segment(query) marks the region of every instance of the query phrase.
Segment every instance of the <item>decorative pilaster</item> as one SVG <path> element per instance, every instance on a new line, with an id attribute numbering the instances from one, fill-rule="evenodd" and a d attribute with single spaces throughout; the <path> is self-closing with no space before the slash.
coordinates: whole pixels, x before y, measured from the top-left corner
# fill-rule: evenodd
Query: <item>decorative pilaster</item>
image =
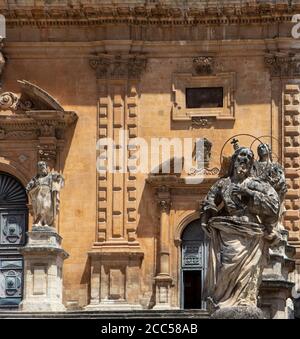
<path id="1" fill-rule="evenodd" d="M 153 309 L 171 309 L 171 291 L 172 279 L 170 275 L 170 234 L 169 236 L 170 228 L 170 214 L 171 202 L 170 191 L 165 185 L 157 189 L 157 199 L 160 212 L 160 228 L 159 232 L 158 267 L 157 276 L 155 277 L 156 295 L 156 303 Z"/>
<path id="2" fill-rule="evenodd" d="M 300 90 L 298 80 L 300 73 L 300 55 L 288 52 L 270 53 L 265 55 L 265 65 L 269 68 L 272 84 L 276 83 L 277 92 L 272 92 L 272 99 L 275 100 L 274 96 L 278 98 L 282 96 L 284 102 L 276 101 L 276 107 L 279 113 L 279 117 L 275 116 L 271 119 L 276 125 L 272 126 L 272 137 L 275 129 L 276 137 L 282 140 L 283 148 L 281 152 L 285 169 L 288 191 L 285 197 L 285 205 L 286 211 L 284 215 L 284 226 L 289 232 L 289 240 L 295 245 L 300 245 L 300 193 L 299 189 L 300 185 L 300 153 L 299 149 L 300 143 Z M 277 126 L 277 121 L 280 121 Z"/>
<path id="3" fill-rule="evenodd" d="M 137 178 L 133 168 L 130 168 L 127 163 L 128 157 L 132 155 L 133 149 L 128 150 L 127 147 L 129 140 L 138 136 L 137 123 L 138 116 L 137 112 L 138 104 L 138 84 L 140 76 L 146 65 L 146 60 L 144 56 L 136 55 L 129 55 L 123 56 L 117 55 L 99 54 L 91 58 L 90 65 L 95 71 L 99 90 L 98 118 L 99 124 L 99 139 L 110 138 L 116 146 L 114 150 L 116 163 L 113 165 L 114 173 L 107 171 L 98 174 L 98 190 L 99 194 L 98 203 L 98 233 L 95 246 L 111 242 L 115 245 L 122 242 L 122 245 L 138 246 L 136 238 L 137 214 L 137 208 L 136 204 L 137 198 Z M 110 161 L 107 147 L 102 147 L 98 158 Z"/>
<path id="4" fill-rule="evenodd" d="M 299 189 L 300 185 L 300 111 L 300 87 L 296 84 L 286 84 L 284 90 L 284 161 L 288 190 L 286 196 L 285 203 L 286 211 L 284 215 L 284 224 L 289 233 L 289 238 L 293 245 L 300 246 L 300 211 L 299 213 L 300 205 L 300 193 Z"/>
<path id="5" fill-rule="evenodd" d="M 283 235 L 283 241 L 275 249 L 275 253 L 271 249 L 269 263 L 263 274 L 263 280 L 261 288 L 261 299 L 262 307 L 270 317 L 275 318 L 286 317 L 285 311 L 287 300 L 291 295 L 292 287 L 294 292 L 293 298 L 299 298 L 300 292 L 298 284 L 293 288 L 289 274 L 294 268 L 294 263 L 293 259 L 296 259 L 296 271 L 299 271 L 300 247 L 300 193 L 299 189 L 300 185 L 300 93 L 299 83 L 300 69 L 300 55 L 287 51 L 267 53 L 265 59 L 265 63 L 269 70 L 272 84 L 272 126 L 271 135 L 282 141 L 278 146 L 278 154 L 285 168 L 286 181 L 288 190 L 285 196 L 285 209 L 283 222 L 285 228 L 288 232 Z M 272 148 L 277 151 L 272 143 Z M 294 247 L 289 246 L 290 243 Z"/>
<path id="6" fill-rule="evenodd" d="M 98 114 L 98 136 L 100 140 L 110 140 L 113 144 L 114 161 L 109 150 L 110 145 L 101 145 L 99 151 L 98 158 L 101 162 L 105 160 L 107 164 L 112 161 L 111 171 L 105 166 L 98 173 L 98 219 L 96 240 L 89 254 L 91 261 L 91 288 L 90 303 L 86 308 L 96 310 L 101 309 L 142 309 L 139 298 L 140 292 L 140 269 L 144 254 L 140 247 L 136 234 L 137 222 L 137 176 L 134 172 L 134 168 L 128 166 L 127 158 L 136 150 L 127 147 L 130 140 L 138 136 L 138 87 L 140 76 L 146 65 L 146 60 L 143 56 L 133 55 L 117 55 L 99 54 L 91 58 L 90 65 L 95 71 L 99 91 Z"/>

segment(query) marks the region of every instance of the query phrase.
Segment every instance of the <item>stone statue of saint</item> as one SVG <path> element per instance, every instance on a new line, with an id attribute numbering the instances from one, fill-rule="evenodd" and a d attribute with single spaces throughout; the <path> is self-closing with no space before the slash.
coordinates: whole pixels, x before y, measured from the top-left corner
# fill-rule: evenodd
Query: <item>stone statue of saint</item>
<path id="1" fill-rule="evenodd" d="M 259 284 L 270 244 L 277 240 L 278 234 L 273 228 L 279 217 L 281 200 L 276 190 L 272 185 L 272 176 L 275 184 L 276 171 L 274 166 L 268 167 L 269 171 L 256 173 L 254 169 L 254 154 L 248 147 L 238 147 L 231 158 L 228 176 L 218 180 L 210 189 L 202 205 L 200 216 L 201 225 L 210 238 L 209 263 L 206 279 L 206 286 L 205 290 L 209 308 L 211 312 L 227 307 L 243 306 L 256 307 Z"/>
<path id="2" fill-rule="evenodd" d="M 37 175 L 31 179 L 26 188 L 32 203 L 34 221 L 32 226 L 44 226 L 55 227 L 55 218 L 59 211 L 59 203 L 60 205 L 59 195 L 60 191 L 64 184 L 64 180 L 63 176 L 56 172 L 49 172 L 46 162 L 40 160 L 37 165 Z"/>

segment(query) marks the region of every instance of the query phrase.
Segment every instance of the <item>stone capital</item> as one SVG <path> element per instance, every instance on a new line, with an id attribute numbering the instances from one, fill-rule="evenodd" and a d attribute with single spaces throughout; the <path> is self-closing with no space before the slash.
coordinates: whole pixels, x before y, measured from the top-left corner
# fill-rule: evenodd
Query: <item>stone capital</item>
<path id="1" fill-rule="evenodd" d="M 99 54 L 92 57 L 89 62 L 91 67 L 95 70 L 97 79 L 140 79 L 142 72 L 146 69 L 147 60 L 145 56 L 136 54 L 132 55 L 117 55 Z"/>
<path id="2" fill-rule="evenodd" d="M 161 213 L 163 212 L 167 213 L 170 211 L 171 205 L 171 196 L 169 187 L 165 186 L 161 186 L 156 189 L 156 196 L 159 208 L 160 208 Z"/>
<path id="3" fill-rule="evenodd" d="M 264 59 L 266 66 L 269 70 L 271 77 L 295 77 L 300 75 L 300 54 L 298 54 L 287 52 L 280 52 L 276 53 L 270 53 L 266 54 Z"/>
<path id="4" fill-rule="evenodd" d="M 159 200 L 158 203 L 159 207 L 161 212 L 169 213 L 171 206 L 171 201 L 169 200 Z"/>

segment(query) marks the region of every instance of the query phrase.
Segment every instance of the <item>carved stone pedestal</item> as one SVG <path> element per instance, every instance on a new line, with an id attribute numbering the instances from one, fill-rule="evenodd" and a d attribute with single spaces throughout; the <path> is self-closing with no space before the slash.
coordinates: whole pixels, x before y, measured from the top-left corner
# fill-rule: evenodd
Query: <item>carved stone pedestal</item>
<path id="1" fill-rule="evenodd" d="M 95 246 L 91 252 L 89 252 L 91 267 L 90 304 L 84 309 L 92 311 L 107 310 L 140 310 L 143 308 L 139 299 L 141 286 L 140 285 L 140 269 L 144 253 L 138 248 L 130 248 L 125 246 L 120 248 L 109 247 L 105 248 Z"/>
<path id="2" fill-rule="evenodd" d="M 66 311 L 62 301 L 62 270 L 64 260 L 69 256 L 61 247 L 61 243 L 62 239 L 56 232 L 54 228 L 44 226 L 42 227 L 33 227 L 32 231 L 28 233 L 28 244 L 20 250 L 24 258 L 24 298 L 20 305 L 20 310 L 27 312 L 51 312 Z"/>
<path id="3" fill-rule="evenodd" d="M 154 307 L 152 308 L 155 310 L 164 310 L 171 309 L 171 292 L 172 278 L 168 275 L 162 275 L 162 274 L 155 277 L 156 295 L 156 302 Z"/>
<path id="4" fill-rule="evenodd" d="M 287 305 L 287 299 L 291 298 L 294 285 L 294 283 L 290 281 L 290 273 L 295 269 L 295 261 L 292 259 L 295 253 L 295 248 L 288 244 L 288 233 L 285 229 L 281 231 L 282 240 L 274 247 L 270 250 L 268 264 L 263 272 L 262 281 L 259 294 L 260 298 L 259 306 L 263 311 L 267 318 L 278 319 L 283 319 L 288 318 Z"/>

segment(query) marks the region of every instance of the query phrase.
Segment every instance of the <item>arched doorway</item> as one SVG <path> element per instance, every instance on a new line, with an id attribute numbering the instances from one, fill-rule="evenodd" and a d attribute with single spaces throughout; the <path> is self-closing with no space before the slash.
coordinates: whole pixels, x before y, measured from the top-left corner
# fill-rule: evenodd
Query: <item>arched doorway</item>
<path id="1" fill-rule="evenodd" d="M 0 307 L 17 307 L 22 299 L 23 277 L 23 262 L 22 257 L 19 253 L 19 248 L 25 244 L 26 240 L 26 235 L 28 220 L 27 195 L 23 186 L 16 178 L 9 174 L 0 172 Z"/>
<path id="2" fill-rule="evenodd" d="M 204 232 L 200 226 L 200 221 L 197 219 L 188 224 L 183 231 L 181 238 L 182 242 L 181 251 L 182 252 L 181 259 L 181 308 L 188 309 L 205 309 L 206 305 L 203 296 L 203 291 L 205 278 L 207 269 L 208 251 L 208 240 Z"/>

